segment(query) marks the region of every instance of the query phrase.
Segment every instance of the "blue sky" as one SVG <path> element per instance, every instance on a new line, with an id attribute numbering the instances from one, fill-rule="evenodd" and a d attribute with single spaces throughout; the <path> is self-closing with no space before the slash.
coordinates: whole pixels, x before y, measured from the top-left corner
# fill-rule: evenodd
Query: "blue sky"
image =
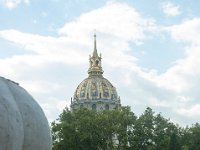
<path id="1" fill-rule="evenodd" d="M 66 105 L 69 106 L 71 98 L 76 88 L 81 81 L 87 77 L 87 71 L 89 64 L 88 59 L 93 49 L 93 35 L 95 29 L 97 36 L 97 48 L 99 53 L 102 53 L 102 58 L 104 73 L 104 77 L 110 80 L 117 89 L 118 93 L 121 97 L 121 101 L 123 105 L 130 105 L 133 111 L 138 115 L 142 113 L 148 105 L 157 113 L 161 112 L 165 117 L 169 118 L 174 122 L 183 125 L 189 125 L 200 121 L 200 85 L 200 71 L 199 67 L 200 63 L 199 59 L 200 55 L 200 20 L 199 1 L 179 0 L 168 1 L 156 0 L 103 0 L 99 1 L 95 0 L 42 0 L 0 0 L 0 75 L 6 78 L 16 81 L 32 95 L 42 107 L 49 121 L 55 120 Z"/>

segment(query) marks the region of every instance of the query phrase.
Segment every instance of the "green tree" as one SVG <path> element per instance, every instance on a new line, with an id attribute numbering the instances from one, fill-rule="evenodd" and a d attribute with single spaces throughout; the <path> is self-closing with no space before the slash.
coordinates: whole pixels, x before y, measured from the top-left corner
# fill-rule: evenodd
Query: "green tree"
<path id="1" fill-rule="evenodd" d="M 189 130 L 190 139 L 189 146 L 189 150 L 200 150 L 200 124 L 198 123 L 196 123 L 196 124 L 192 126 Z"/>
<path id="2" fill-rule="evenodd" d="M 128 141 L 128 134 L 132 125 L 133 125 L 136 119 L 135 115 L 131 112 L 129 107 L 122 107 L 115 110 L 98 112 L 90 110 L 83 108 L 76 110 L 72 112 L 67 109 L 65 109 L 58 119 L 52 123 L 53 150 L 100 150 L 105 149 L 109 150 L 117 149 L 124 150 L 129 148 Z"/>
<path id="3" fill-rule="evenodd" d="M 178 130 L 177 126 L 176 126 L 172 123 L 168 120 L 170 119 L 165 119 L 161 114 L 157 114 L 154 118 L 154 135 L 155 149 L 158 150 L 167 150 L 168 148 L 168 146 L 171 134 L 174 132 L 179 132 L 176 130 Z"/>
<path id="4" fill-rule="evenodd" d="M 190 127 L 186 126 L 186 128 L 183 128 L 182 131 L 180 138 L 182 149 L 183 150 L 200 150 L 200 124 L 198 123 L 195 124 Z"/>
<path id="5" fill-rule="evenodd" d="M 181 132 L 180 137 L 180 143 L 182 150 L 189 150 L 189 146 L 191 142 L 191 136 L 190 129 L 187 125 L 185 128 L 181 128 L 180 134 Z"/>
<path id="6" fill-rule="evenodd" d="M 151 108 L 148 107 L 145 111 L 136 121 L 134 128 L 132 132 L 132 136 L 130 142 L 131 147 L 137 150 L 148 150 L 153 144 L 153 139 L 154 121 L 154 113 Z"/>
<path id="7" fill-rule="evenodd" d="M 181 150 L 181 148 L 178 137 L 176 134 L 177 133 L 172 133 L 171 137 L 170 138 L 169 147 L 168 145 L 168 150 Z"/>
<path id="8" fill-rule="evenodd" d="M 147 107 L 147 108 L 143 114 L 137 119 L 133 129 L 131 133 L 130 140 L 130 144 L 132 149 L 139 150 L 167 150 L 171 134 L 174 132 L 178 133 L 178 127 L 169 121 L 169 119 L 166 119 L 159 114 L 155 114 L 151 108 Z"/>
<path id="9" fill-rule="evenodd" d="M 95 125 L 93 119 L 97 118 L 96 117 L 96 113 L 91 111 L 89 111 L 86 109 L 82 109 L 79 111 L 72 112 L 67 109 L 65 109 L 56 122 L 55 120 L 52 124 L 52 131 L 53 145 L 53 149 L 56 150 L 63 150 L 67 149 L 72 150 L 80 149 L 84 149 L 85 146 L 87 146 L 87 149 L 91 149 L 95 148 L 97 142 L 96 137 L 94 132 L 90 132 L 95 129 Z"/>
<path id="10" fill-rule="evenodd" d="M 200 125 L 196 124 L 191 127 L 181 128 L 177 125 L 173 124 L 169 119 L 165 119 L 161 114 L 155 114 L 152 109 L 148 107 L 138 118 L 135 115 L 130 109 L 130 107 L 123 107 L 113 110 L 108 111 L 104 111 L 98 112 L 93 110 L 89 110 L 85 108 L 81 108 L 77 110 L 73 111 L 68 110 L 67 108 L 63 110 L 58 119 L 54 121 L 51 125 L 53 142 L 53 150 L 120 150 L 181 150 L 200 150 Z"/>

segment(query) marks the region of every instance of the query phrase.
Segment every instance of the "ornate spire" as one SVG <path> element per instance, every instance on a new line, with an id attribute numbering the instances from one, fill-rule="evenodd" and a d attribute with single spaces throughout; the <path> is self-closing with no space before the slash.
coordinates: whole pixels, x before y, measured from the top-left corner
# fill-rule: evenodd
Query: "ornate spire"
<path id="1" fill-rule="evenodd" d="M 103 71 L 101 65 L 101 54 L 99 57 L 98 54 L 96 44 L 96 34 L 94 34 L 94 49 L 92 57 L 90 56 L 89 60 L 90 62 L 90 66 L 88 70 L 88 72 L 89 76 L 94 75 L 102 75 L 103 73 Z"/>
<path id="2" fill-rule="evenodd" d="M 94 34 L 94 46 L 93 57 L 98 57 L 97 49 L 96 44 L 96 34 Z"/>

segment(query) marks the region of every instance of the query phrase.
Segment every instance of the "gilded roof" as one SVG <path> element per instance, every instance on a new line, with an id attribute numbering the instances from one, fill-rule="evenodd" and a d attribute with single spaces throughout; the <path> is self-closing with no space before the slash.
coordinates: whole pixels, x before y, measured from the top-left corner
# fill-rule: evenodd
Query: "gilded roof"
<path id="1" fill-rule="evenodd" d="M 89 77 L 82 81 L 78 86 L 74 94 L 74 100 L 78 101 L 89 100 L 111 100 L 115 101 L 118 100 L 118 97 L 116 89 L 107 79 L 101 76 L 89 76 Z"/>
<path id="2" fill-rule="evenodd" d="M 102 57 L 101 59 L 101 53 L 99 56 L 98 54 L 96 46 L 96 35 L 94 35 L 94 48 L 93 55 L 89 57 L 89 63 L 90 63 L 88 71 L 89 77 L 82 81 L 78 86 L 74 94 L 74 99 L 73 97 L 74 102 L 81 102 L 95 100 L 99 100 L 103 101 L 103 100 L 112 102 L 115 101 L 119 102 L 120 101 L 115 88 L 107 79 L 103 77 L 103 72 L 101 64 Z"/>

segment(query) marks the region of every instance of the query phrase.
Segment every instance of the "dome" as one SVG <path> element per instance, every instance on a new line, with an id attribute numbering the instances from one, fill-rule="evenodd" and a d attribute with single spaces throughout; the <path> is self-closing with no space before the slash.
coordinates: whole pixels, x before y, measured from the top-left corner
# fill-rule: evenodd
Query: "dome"
<path id="1" fill-rule="evenodd" d="M 49 125 L 44 113 L 39 105 L 27 91 L 21 87 L 16 83 L 7 79 L 0 77 L 0 144 L 1 150 L 51 150 L 51 138 Z"/>
<path id="2" fill-rule="evenodd" d="M 94 35 L 94 49 L 93 54 L 89 56 L 89 63 L 90 65 L 88 71 L 88 78 L 84 79 L 78 86 L 75 91 L 73 98 L 72 100 L 71 98 L 71 108 L 74 109 L 81 107 L 85 107 L 89 109 L 100 110 L 104 110 L 113 109 L 119 106 L 120 106 L 120 99 L 118 96 L 116 89 L 107 79 L 103 77 L 103 72 L 101 64 L 101 55 L 100 53 L 100 57 L 97 52 L 96 45 L 96 35 Z"/>
<path id="3" fill-rule="evenodd" d="M 78 86 L 74 94 L 74 100 L 77 101 L 82 102 L 80 101 L 95 100 L 106 101 L 104 100 L 118 101 L 118 97 L 116 89 L 106 78 L 98 76 L 89 76 L 89 77 L 82 81 Z"/>

